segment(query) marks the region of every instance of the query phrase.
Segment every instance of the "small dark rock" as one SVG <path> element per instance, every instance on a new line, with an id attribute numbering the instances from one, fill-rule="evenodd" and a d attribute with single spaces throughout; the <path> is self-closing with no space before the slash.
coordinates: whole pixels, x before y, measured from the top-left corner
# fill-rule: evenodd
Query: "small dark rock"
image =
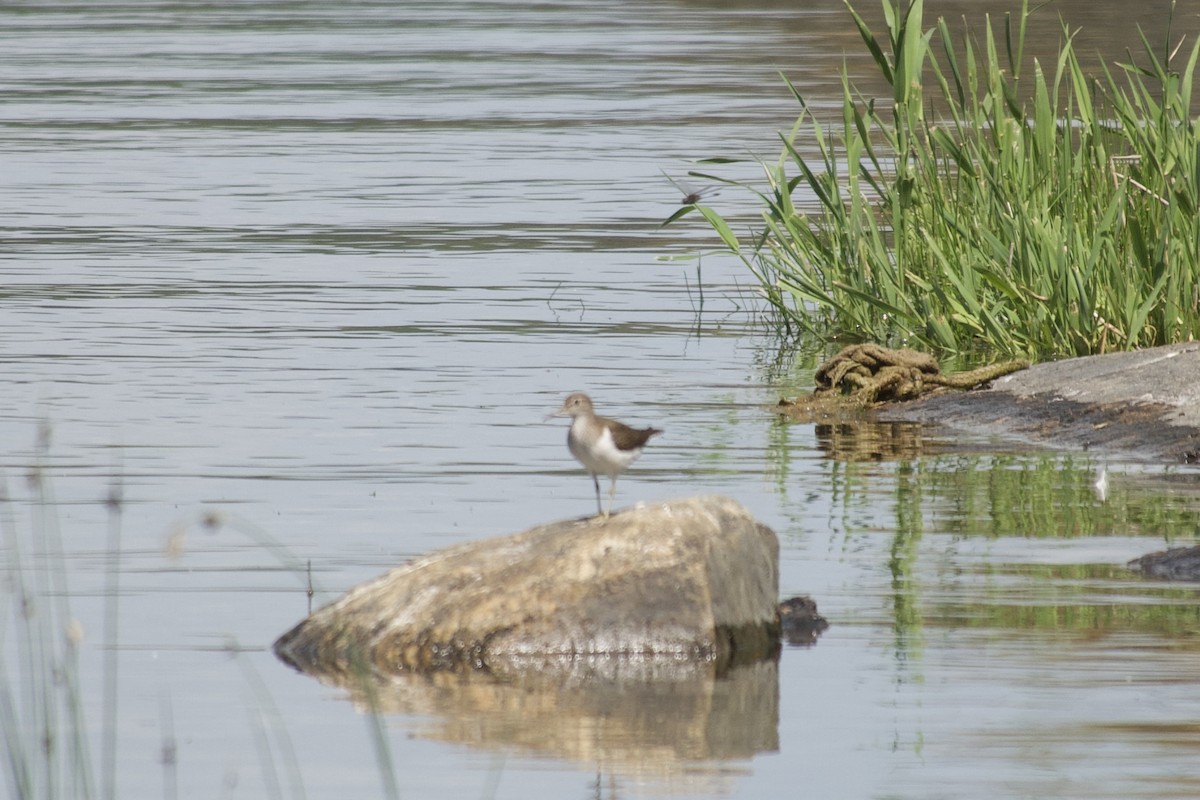
<path id="1" fill-rule="evenodd" d="M 809 596 L 796 596 L 783 601 L 779 604 L 779 614 L 782 636 L 789 645 L 804 646 L 815 644 L 818 636 L 829 627 L 828 621 L 818 613 L 815 601 Z"/>
<path id="2" fill-rule="evenodd" d="M 1200 546 L 1174 548 L 1149 554 L 1129 562 L 1128 566 L 1150 578 L 1178 581 L 1200 581 Z"/>

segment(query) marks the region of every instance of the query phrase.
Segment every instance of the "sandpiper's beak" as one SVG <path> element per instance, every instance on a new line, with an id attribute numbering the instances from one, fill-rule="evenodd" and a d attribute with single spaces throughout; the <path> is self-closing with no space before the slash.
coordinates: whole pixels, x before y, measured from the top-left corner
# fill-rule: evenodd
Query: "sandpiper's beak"
<path id="1" fill-rule="evenodd" d="M 564 406 L 552 413 L 546 416 L 543 421 L 548 421 L 556 417 L 566 416 L 569 412 L 565 404 Z"/>

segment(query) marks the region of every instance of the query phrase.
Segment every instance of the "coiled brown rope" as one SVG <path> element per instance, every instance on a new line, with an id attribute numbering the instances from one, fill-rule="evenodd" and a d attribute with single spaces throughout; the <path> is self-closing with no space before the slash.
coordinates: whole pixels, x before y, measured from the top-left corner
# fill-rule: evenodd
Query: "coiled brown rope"
<path id="1" fill-rule="evenodd" d="M 818 415 L 838 409 L 863 408 L 881 403 L 912 400 L 945 387 L 963 390 L 977 387 L 999 377 L 1029 367 L 1029 361 L 1017 360 L 991 365 L 952 375 L 943 375 L 938 364 L 931 355 L 903 348 L 891 349 L 870 342 L 846 347 L 819 367 L 815 374 L 816 388 L 810 401 L 782 402 L 784 406 L 807 406 L 810 413 Z"/>

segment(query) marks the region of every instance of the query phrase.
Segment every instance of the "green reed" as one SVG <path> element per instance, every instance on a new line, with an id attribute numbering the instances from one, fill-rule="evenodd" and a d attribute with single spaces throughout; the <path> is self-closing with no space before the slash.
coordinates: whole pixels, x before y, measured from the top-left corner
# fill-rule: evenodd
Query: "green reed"
<path id="1" fill-rule="evenodd" d="M 1150 346 L 1195 338 L 1200 334 L 1200 141 L 1190 105 L 1200 42 L 1177 68 L 1181 48 L 1159 54 L 1142 35 L 1142 63 L 1105 66 L 1100 77 L 1085 76 L 1073 48 L 1069 29 L 1053 65 L 1032 61 L 1032 75 L 1022 71 L 1029 2 L 1015 21 L 1007 15 L 999 32 L 988 18 L 981 36 L 954 37 L 944 19 L 924 30 L 922 0 L 883 0 L 887 37 L 879 38 L 847 2 L 855 26 L 893 96 L 867 99 L 843 73 L 842 119 L 829 123 L 815 118 L 798 89 L 788 84 L 802 109 L 776 164 L 764 164 L 766 187 L 704 176 L 750 189 L 762 200 L 762 226 L 743 242 L 717 210 L 700 204 L 694 207 L 757 278 L 780 328 L 793 335 L 920 346 L 937 352 L 1047 358 Z"/>

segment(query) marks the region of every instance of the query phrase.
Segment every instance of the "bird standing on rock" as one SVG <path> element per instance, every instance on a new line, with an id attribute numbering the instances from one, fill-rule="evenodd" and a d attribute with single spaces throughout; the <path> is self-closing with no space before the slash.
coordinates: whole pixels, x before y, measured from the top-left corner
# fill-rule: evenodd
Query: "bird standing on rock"
<path id="1" fill-rule="evenodd" d="M 567 397 L 562 407 L 550 416 L 570 416 L 572 420 L 568 435 L 568 447 L 573 456 L 582 463 L 593 479 L 596 491 L 598 512 L 604 518 L 609 517 L 615 496 L 617 478 L 641 453 L 648 440 L 663 431 L 652 427 L 637 430 L 617 421 L 596 415 L 590 398 L 585 393 L 574 393 Z M 607 475 L 610 480 L 609 505 L 606 511 L 601 505 L 599 481 L 599 474 Z"/>

